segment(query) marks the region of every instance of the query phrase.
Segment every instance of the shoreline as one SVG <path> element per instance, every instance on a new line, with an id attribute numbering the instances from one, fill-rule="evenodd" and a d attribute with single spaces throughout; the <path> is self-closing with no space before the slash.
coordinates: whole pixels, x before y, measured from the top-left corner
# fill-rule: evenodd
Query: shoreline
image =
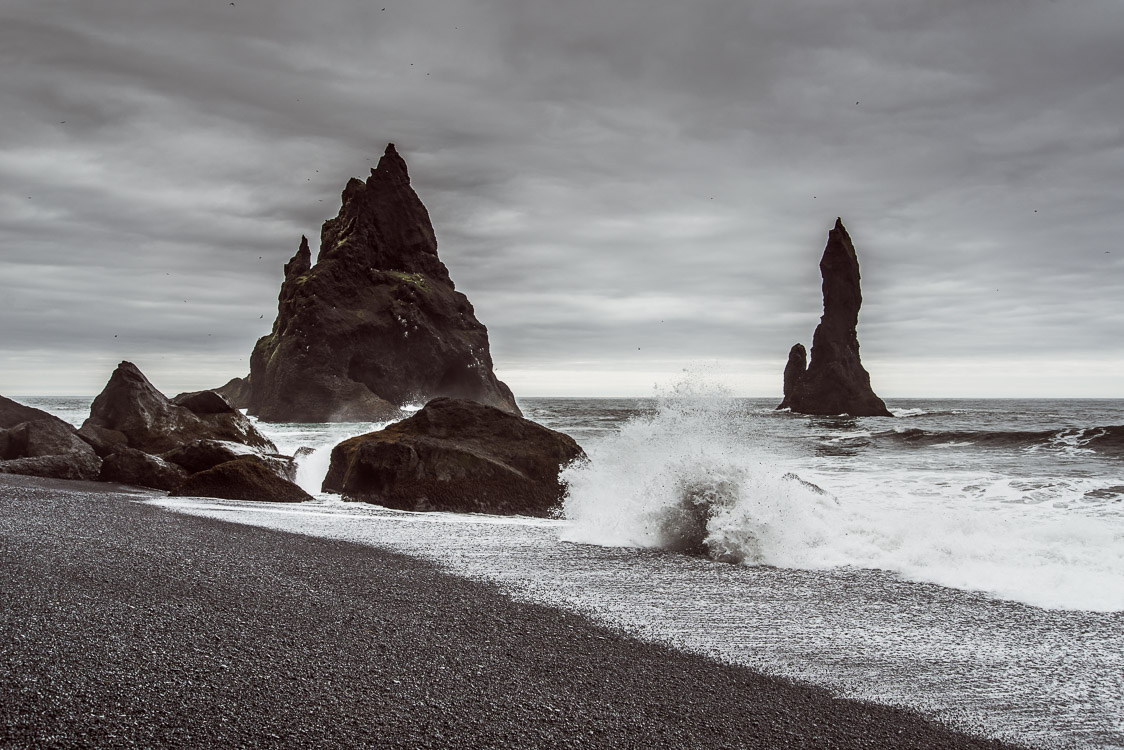
<path id="1" fill-rule="evenodd" d="M 410 747 L 482 746 L 950 748 L 1014 747 L 997 741 L 973 738 L 904 710 L 833 697 L 827 690 L 795 683 L 635 639 L 560 610 L 512 600 L 493 585 L 456 577 L 431 563 L 371 547 L 170 512 L 136 500 L 160 495 L 118 486 L 0 476 L 0 585 L 6 593 L 0 631 L 0 746 L 355 746 Z"/>

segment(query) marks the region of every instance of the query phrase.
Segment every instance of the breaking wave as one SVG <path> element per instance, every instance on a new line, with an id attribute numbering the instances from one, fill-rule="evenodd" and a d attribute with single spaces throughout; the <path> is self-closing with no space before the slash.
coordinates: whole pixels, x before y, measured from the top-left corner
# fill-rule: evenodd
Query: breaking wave
<path id="1" fill-rule="evenodd" d="M 1048 608 L 1124 611 L 1124 518 L 1119 513 L 1097 516 L 1070 514 L 1052 505 L 987 504 L 939 481 L 892 492 L 861 471 L 821 472 L 804 456 L 778 454 L 778 447 L 757 441 L 752 422 L 731 398 L 681 392 L 661 401 L 655 414 L 629 419 L 616 434 L 597 445 L 591 459 L 569 466 L 562 475 L 569 488 L 563 511 L 568 523 L 561 535 L 568 542 L 644 547 L 707 556 L 717 561 L 803 569 L 858 567 L 888 570 L 910 580 L 939 584 Z M 1082 444 L 1120 442 L 1122 427 L 1077 431 Z M 994 440 L 1019 439 L 1030 445 L 1056 438 L 1056 433 L 994 433 Z M 954 440 L 953 434 L 906 430 L 893 440 Z"/>
<path id="2" fill-rule="evenodd" d="M 929 430 L 913 427 L 839 437 L 828 439 L 830 444 L 838 446 L 859 447 L 873 444 L 891 447 L 920 447 L 953 445 L 1034 450 L 1083 451 L 1111 457 L 1124 457 L 1124 425 L 1086 428 L 1072 428 L 1042 431 L 936 430 Z"/>

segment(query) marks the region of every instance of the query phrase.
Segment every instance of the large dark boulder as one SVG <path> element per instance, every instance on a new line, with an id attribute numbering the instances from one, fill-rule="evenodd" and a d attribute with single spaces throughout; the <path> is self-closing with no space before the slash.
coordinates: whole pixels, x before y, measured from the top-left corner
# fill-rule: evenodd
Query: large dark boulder
<path id="1" fill-rule="evenodd" d="M 265 502 L 299 502 L 314 499 L 297 485 L 279 476 L 261 458 L 254 456 L 245 456 L 236 460 L 224 462 L 210 469 L 191 475 L 178 487 L 169 494 L 176 496 L 206 497 Z"/>
<path id="2" fill-rule="evenodd" d="M 173 404 L 186 408 L 199 415 L 218 414 L 228 413 L 235 410 L 231 403 L 222 395 L 212 390 L 204 390 L 179 394 L 172 399 Z"/>
<path id="3" fill-rule="evenodd" d="M 0 473 L 60 479 L 92 481 L 98 479 L 103 461 L 91 449 L 90 453 L 76 453 L 19 458 L 14 460 L 0 461 Z"/>
<path id="4" fill-rule="evenodd" d="M 60 420 L 54 419 L 40 419 L 17 425 L 5 431 L 4 442 L 0 457 L 8 459 L 77 453 L 95 455 L 95 450 L 78 436 L 74 427 Z"/>
<path id="5" fill-rule="evenodd" d="M 104 458 L 98 480 L 106 482 L 113 482 L 165 490 L 171 490 L 179 486 L 188 477 L 188 472 L 181 467 L 160 458 L 126 446 L 122 446 Z"/>
<path id="6" fill-rule="evenodd" d="M 22 404 L 0 395 L 0 429 L 7 429 L 22 423 L 44 420 L 53 421 L 66 424 L 63 420 L 39 409 Z"/>
<path id="7" fill-rule="evenodd" d="M 104 457 L 109 455 L 121 447 L 127 447 L 128 440 L 124 433 L 91 424 L 87 421 L 77 432 L 78 436 L 91 445 L 99 456 Z"/>
<path id="8" fill-rule="evenodd" d="M 241 444 L 215 440 L 197 440 L 180 446 L 162 454 L 161 458 L 181 467 L 189 473 L 196 473 L 210 469 L 220 464 L 239 459 L 249 455 L 257 456 L 279 476 L 290 481 L 295 480 L 296 466 L 293 457 L 276 454 L 262 454 Z"/>
<path id="9" fill-rule="evenodd" d="M 206 470 L 223 463 L 241 458 L 255 452 L 245 446 L 225 441 L 211 440 L 197 440 L 182 445 L 161 454 L 161 458 L 182 467 L 189 473 L 195 473 Z"/>
<path id="10" fill-rule="evenodd" d="M 387 507 L 415 511 L 429 510 L 548 516 L 560 503 L 564 491 L 558 477 L 562 467 L 585 454 L 571 437 L 504 411 L 467 400 L 440 398 L 432 400 L 412 417 L 375 432 L 349 439 L 335 446 L 322 490 L 343 494 L 346 498 L 376 503 Z"/>
<path id="11" fill-rule="evenodd" d="M 225 411 L 206 411 L 198 413 L 189 408 L 175 404 L 156 389 L 133 363 L 123 361 L 113 373 L 105 388 L 95 399 L 91 407 L 91 414 L 82 427 L 93 426 L 123 433 L 129 446 L 148 453 L 160 453 L 197 439 L 225 440 L 244 444 L 263 451 L 276 452 L 274 444 L 258 431 L 249 419 L 227 404 Z M 204 398 L 192 393 L 192 404 Z"/>
<path id="12" fill-rule="evenodd" d="M 91 480 L 98 478 L 102 462 L 91 446 L 79 436 L 73 426 L 60 419 L 40 410 L 0 397 L 0 473 L 29 475 L 52 478 Z M 19 423 L 13 420 L 27 418 Z"/>
<path id="13" fill-rule="evenodd" d="M 472 305 L 455 287 L 437 252 L 437 243 L 428 213 L 411 186 L 406 165 L 391 143 L 366 182 L 352 178 L 344 189 L 339 216 L 324 223 L 315 264 L 306 237 L 286 267 L 273 331 L 258 341 L 251 356 L 249 413 L 271 422 L 374 421 L 398 415 L 398 406 L 443 395 L 472 400 L 520 414 L 511 392 L 493 373 L 486 327 L 476 319 Z"/>
<path id="14" fill-rule="evenodd" d="M 805 368 L 805 348 L 798 343 L 791 349 L 784 373 L 784 399 L 777 408 L 788 408 L 797 413 L 823 415 L 848 414 L 852 416 L 892 416 L 883 402 L 872 390 L 869 375 L 861 363 L 856 329 L 861 300 L 859 267 L 854 247 L 840 218 L 829 233 L 827 245 L 820 263 L 824 313 L 814 333 L 810 364 Z"/>

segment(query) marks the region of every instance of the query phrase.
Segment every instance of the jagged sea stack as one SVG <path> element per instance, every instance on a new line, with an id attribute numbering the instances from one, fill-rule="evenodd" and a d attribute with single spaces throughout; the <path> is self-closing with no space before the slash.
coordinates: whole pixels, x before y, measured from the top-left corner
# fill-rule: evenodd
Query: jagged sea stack
<path id="1" fill-rule="evenodd" d="M 344 188 L 340 215 L 323 223 L 318 259 L 313 264 L 307 238 L 287 265 L 279 297 L 279 312 L 271 333 L 258 341 L 251 358 L 249 413 L 265 421 L 306 422 L 380 420 L 396 414 L 400 405 L 446 396 L 471 400 L 519 414 L 512 392 L 493 373 L 487 333 L 464 294 L 456 291 L 446 267 L 438 257 L 436 238 L 427 210 L 411 187 L 406 165 L 391 143 L 366 182 L 352 178 Z"/>
<path id="2" fill-rule="evenodd" d="M 835 226 L 829 233 L 827 245 L 820 263 L 824 312 L 814 334 L 810 362 L 807 366 L 805 348 L 799 343 L 792 347 L 784 373 L 784 399 L 778 408 L 789 408 L 794 412 L 819 415 L 848 414 L 852 416 L 892 416 L 881 399 L 872 391 L 869 375 L 861 364 L 856 330 L 859 310 L 862 302 L 859 267 L 854 247 L 841 219 L 837 219 Z"/>

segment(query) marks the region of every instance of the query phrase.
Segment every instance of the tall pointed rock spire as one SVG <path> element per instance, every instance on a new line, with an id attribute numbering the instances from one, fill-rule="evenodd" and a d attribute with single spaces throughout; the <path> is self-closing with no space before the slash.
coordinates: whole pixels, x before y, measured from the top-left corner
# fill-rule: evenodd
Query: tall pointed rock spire
<path id="1" fill-rule="evenodd" d="M 376 421 L 399 415 L 399 407 L 441 396 L 464 398 L 520 414 L 511 391 L 493 373 L 487 330 L 476 318 L 469 300 L 455 289 L 445 264 L 438 258 L 436 238 L 428 212 L 410 184 L 407 165 L 391 143 L 367 180 L 351 179 L 344 188 L 339 215 L 323 223 L 319 253 L 314 264 L 306 238 L 286 267 L 273 332 L 258 341 L 251 356 L 249 413 L 273 422 Z"/>
<path id="2" fill-rule="evenodd" d="M 814 334 L 810 362 L 805 370 L 805 349 L 798 343 L 790 351 L 784 374 L 784 399 L 778 408 L 790 408 L 793 412 L 822 415 L 847 414 L 854 416 L 892 416 L 881 399 L 872 391 L 869 375 L 861 364 L 857 334 L 858 313 L 862 303 L 859 267 L 856 252 L 842 221 L 838 218 L 834 228 L 830 230 L 827 245 L 820 263 L 824 312 Z"/>

